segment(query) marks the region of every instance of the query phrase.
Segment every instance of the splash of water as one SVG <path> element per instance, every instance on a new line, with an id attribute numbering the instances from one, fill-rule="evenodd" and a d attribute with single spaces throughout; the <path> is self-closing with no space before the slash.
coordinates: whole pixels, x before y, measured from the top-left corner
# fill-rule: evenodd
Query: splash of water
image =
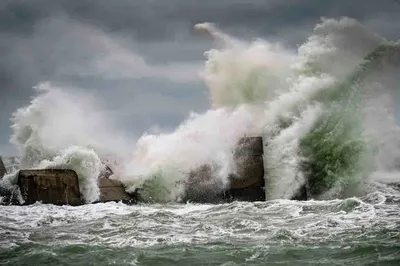
<path id="1" fill-rule="evenodd" d="M 160 202 L 179 201 L 185 194 L 185 182 L 192 171 L 209 164 L 213 182 L 206 181 L 211 177 L 200 176 L 191 186 L 209 184 L 205 191 L 222 190 L 229 186 L 228 174 L 232 171 L 232 151 L 241 137 L 251 135 L 262 135 L 266 144 L 264 149 L 268 199 L 291 198 L 304 185 L 309 186 L 312 196 L 323 198 L 343 197 L 349 189 L 357 187 L 367 178 L 390 171 L 395 172 L 400 158 L 397 135 L 374 126 L 378 123 L 393 131 L 399 129 L 389 115 L 393 108 L 378 112 L 370 106 L 386 105 L 395 90 L 396 64 L 392 62 L 383 68 L 379 67 L 390 54 L 400 50 L 352 19 L 344 18 L 339 20 L 325 19 L 315 27 L 314 32 L 296 52 L 264 40 L 252 42 L 239 41 L 220 31 L 212 24 L 200 24 L 195 27 L 216 39 L 220 47 L 206 53 L 204 80 L 210 91 L 211 104 L 213 108 L 202 114 L 192 114 L 174 132 L 157 135 L 143 135 L 132 148 L 134 154 L 128 156 L 119 149 L 121 142 L 112 143 L 115 134 L 107 134 L 93 140 L 93 131 L 100 132 L 104 127 L 102 116 L 88 115 L 94 113 L 91 105 L 78 99 L 73 99 L 61 89 L 45 85 L 40 85 L 39 94 L 28 107 L 18 110 L 12 119 L 14 123 L 12 141 L 20 151 L 22 167 L 50 167 L 75 169 L 85 185 L 84 193 L 88 201 L 92 201 L 98 193 L 95 181 L 102 166 L 99 158 L 123 158 L 114 168 L 115 176 L 122 180 L 130 192 L 140 188 L 144 200 Z"/>
<path id="2" fill-rule="evenodd" d="M 13 134 L 10 141 L 17 147 L 19 152 L 21 169 L 32 168 L 42 168 L 71 169 L 76 171 L 79 178 L 81 192 L 87 202 L 93 202 L 98 198 L 99 194 L 97 179 L 104 165 L 100 159 L 107 162 L 109 158 L 117 158 L 127 153 L 125 146 L 128 142 L 117 132 L 112 130 L 112 122 L 99 108 L 99 104 L 90 95 L 76 92 L 71 89 L 61 88 L 53 86 L 49 83 L 44 83 L 34 88 L 38 94 L 27 107 L 18 109 L 12 116 L 13 127 Z M 15 181 L 10 175 L 10 181 L 15 184 Z"/>

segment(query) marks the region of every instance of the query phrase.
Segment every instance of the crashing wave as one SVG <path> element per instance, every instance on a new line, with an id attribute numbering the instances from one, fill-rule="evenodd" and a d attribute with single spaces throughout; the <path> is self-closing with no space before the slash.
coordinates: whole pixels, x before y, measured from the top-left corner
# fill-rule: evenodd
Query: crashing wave
<path id="1" fill-rule="evenodd" d="M 49 84 L 43 84 L 38 87 L 38 95 L 29 106 L 19 109 L 13 116 L 13 132 L 12 141 L 18 149 L 21 157 L 21 167 L 68 168 L 77 171 L 87 202 L 94 201 L 98 192 L 96 179 L 103 166 L 99 159 L 117 161 L 112 167 L 115 174 L 127 187 L 128 191 L 140 189 L 143 200 L 155 202 L 180 201 L 187 191 L 201 185 L 203 191 L 221 191 L 229 186 L 229 174 L 232 170 L 232 152 L 238 140 L 244 136 L 261 135 L 266 143 L 264 161 L 267 199 L 290 199 L 306 185 L 313 198 L 332 198 L 350 196 L 362 190 L 362 184 L 381 173 L 398 171 L 400 156 L 398 127 L 393 117 L 395 105 L 393 101 L 399 66 L 399 46 L 391 43 L 375 34 L 353 19 L 343 18 L 339 20 L 325 19 L 314 28 L 314 32 L 296 52 L 261 39 L 252 43 L 235 39 L 208 23 L 196 25 L 197 29 L 210 35 L 218 41 L 218 47 L 207 52 L 204 75 L 204 80 L 209 89 L 212 108 L 203 114 L 192 114 L 174 132 L 157 135 L 144 135 L 133 145 L 128 145 L 126 140 L 115 141 L 118 130 L 108 131 L 104 130 L 104 119 L 91 102 L 83 101 L 81 97 L 64 91 Z M 185 187 L 190 174 L 205 165 L 209 165 L 211 180 L 206 180 L 200 175 L 190 181 L 190 188 Z M 127 145 L 133 153 L 126 152 Z M 97 132 L 107 132 L 100 136 Z"/>

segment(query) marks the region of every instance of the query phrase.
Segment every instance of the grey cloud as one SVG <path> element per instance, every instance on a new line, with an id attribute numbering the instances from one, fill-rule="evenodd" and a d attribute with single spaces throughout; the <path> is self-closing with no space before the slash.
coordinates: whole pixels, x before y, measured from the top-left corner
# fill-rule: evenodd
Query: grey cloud
<path id="1" fill-rule="evenodd" d="M 222 29 L 240 38 L 251 39 L 259 37 L 281 42 L 292 47 L 302 43 L 321 16 L 331 17 L 350 16 L 360 20 L 390 39 L 398 39 L 400 30 L 400 6 L 392 0 L 375 1 L 371 0 L 254 0 L 250 1 L 240 0 L 147 0 L 81 0 L 1 0 L 0 5 L 0 138 L 1 152 L 14 150 L 7 144 L 10 131 L 10 115 L 16 108 L 27 104 L 32 94 L 31 87 L 42 81 L 51 81 L 56 84 L 69 85 L 98 92 L 98 97 L 106 99 L 109 111 L 119 117 L 122 125 L 138 134 L 155 124 L 162 128 L 173 128 L 191 111 L 201 111 L 208 108 L 206 89 L 195 73 L 204 59 L 203 53 L 211 47 L 211 41 L 199 36 L 193 29 L 194 24 L 205 21 L 214 22 Z"/>
<path id="2" fill-rule="evenodd" d="M 73 18 L 87 24 L 91 24 L 99 26 L 106 31 L 117 32 L 131 35 L 138 40 L 144 41 L 185 39 L 189 35 L 193 35 L 192 27 L 195 23 L 207 21 L 218 23 L 224 28 L 231 28 L 234 32 L 234 28 L 246 27 L 264 35 L 274 34 L 282 25 L 303 23 L 311 19 L 315 20 L 322 16 L 341 16 L 345 15 L 363 19 L 374 14 L 398 14 L 399 5 L 393 0 L 373 1 L 355 0 L 351 1 L 343 0 L 254 0 L 250 1 L 236 0 L 205 0 L 201 1 L 193 0 L 146 1 L 132 0 L 121 0 L 117 1 L 99 0 L 74 1 L 66 0 L 47 0 L 13 1 L 7 0 L 2 4 L 1 13 L 4 18 L 3 28 L 10 28 L 14 31 L 20 28 L 29 31 L 31 25 L 44 17 L 50 16 L 60 12 L 66 13 Z"/>

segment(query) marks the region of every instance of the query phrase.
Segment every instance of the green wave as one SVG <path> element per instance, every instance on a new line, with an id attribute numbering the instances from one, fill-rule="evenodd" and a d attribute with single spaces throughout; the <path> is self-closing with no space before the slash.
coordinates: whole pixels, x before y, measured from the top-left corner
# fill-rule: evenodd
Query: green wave
<path id="1" fill-rule="evenodd" d="M 391 55 L 392 53 L 400 50 L 398 46 L 394 45 L 382 45 L 365 57 L 363 61 L 350 76 L 343 82 L 332 87 L 322 91 L 315 95 L 314 100 L 324 104 L 324 112 L 318 119 L 310 133 L 301 139 L 300 146 L 302 153 L 309 159 L 305 167 L 307 171 L 307 186 L 310 194 L 317 197 L 336 187 L 338 193 L 342 192 L 345 188 L 362 181 L 362 178 L 373 168 L 373 161 L 374 147 L 372 142 L 365 136 L 363 126 L 363 116 L 362 89 L 365 79 L 379 64 L 381 59 Z"/>

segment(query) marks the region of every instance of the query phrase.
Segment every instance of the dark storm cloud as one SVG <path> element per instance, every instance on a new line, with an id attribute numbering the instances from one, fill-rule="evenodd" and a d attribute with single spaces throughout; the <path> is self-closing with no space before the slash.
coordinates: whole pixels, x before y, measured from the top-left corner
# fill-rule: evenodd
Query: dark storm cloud
<path id="1" fill-rule="evenodd" d="M 109 31 L 118 32 L 128 32 L 140 40 L 155 41 L 179 38 L 180 34 L 184 36 L 192 31 L 192 25 L 199 22 L 210 21 L 215 22 L 224 27 L 232 28 L 245 26 L 250 29 L 270 33 L 280 29 L 276 27 L 292 23 L 300 23 L 305 21 L 317 19 L 322 16 L 350 16 L 362 19 L 378 15 L 398 15 L 400 5 L 393 0 L 376 1 L 372 0 L 355 0 L 351 1 L 343 0 L 254 0 L 250 1 L 238 0 L 204 0 L 200 1 L 194 0 L 143 1 L 133 0 L 120 0 L 116 1 L 102 0 L 85 0 L 81 1 L 59 0 L 45 0 L 15 1 L 7 0 L 2 2 L 1 6 L 3 21 L 2 28 L 6 30 L 28 32 L 34 22 L 44 17 L 63 12 L 82 22 L 99 26 Z"/>
<path id="2" fill-rule="evenodd" d="M 31 87 L 42 81 L 51 81 L 55 84 L 78 87 L 83 90 L 96 91 L 100 97 L 107 99 L 110 110 L 133 126 L 128 130 L 143 131 L 151 125 L 158 124 L 162 127 L 173 127 L 192 110 L 201 111 L 208 107 L 206 89 L 195 73 L 204 59 L 203 53 L 211 47 L 210 41 L 194 32 L 193 25 L 199 22 L 214 22 L 222 29 L 241 38 L 248 39 L 260 37 L 280 41 L 292 47 L 302 43 L 321 16 L 330 17 L 350 16 L 360 20 L 388 38 L 397 39 L 400 31 L 400 5 L 391 0 L 376 1 L 372 0 L 248 0 L 100 0 L 1 0 L 0 8 L 0 153 L 13 151 L 8 142 L 11 113 L 18 107 L 27 104 L 32 93 Z"/>

